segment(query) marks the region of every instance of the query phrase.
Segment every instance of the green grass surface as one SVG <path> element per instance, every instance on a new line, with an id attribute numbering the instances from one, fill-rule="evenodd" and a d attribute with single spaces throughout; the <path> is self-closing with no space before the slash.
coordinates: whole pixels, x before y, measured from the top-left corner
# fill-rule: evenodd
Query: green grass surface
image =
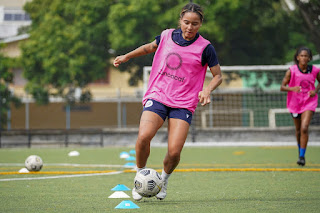
<path id="1" fill-rule="evenodd" d="M 0 149 L 0 212 L 270 212 L 319 212 L 320 206 L 320 171 L 310 171 L 310 169 L 320 169 L 320 147 L 309 147 L 306 156 L 307 165 L 300 171 L 251 171 L 237 172 L 224 171 L 218 172 L 175 172 L 170 178 L 167 198 L 162 201 L 151 198 L 136 202 L 132 198 L 124 199 L 115 199 L 107 198 L 114 192 L 110 190 L 118 184 L 123 184 L 132 189 L 134 173 L 125 173 L 109 175 L 44 179 L 1 181 L 6 179 L 31 178 L 62 176 L 58 174 L 20 174 L 8 175 L 3 172 L 15 172 L 22 168 L 24 161 L 29 155 L 34 154 L 41 156 L 45 164 L 41 172 L 86 171 L 116 170 L 120 172 L 128 168 L 112 167 L 107 165 L 123 165 L 128 162 L 119 157 L 121 151 L 131 151 L 130 147 L 120 148 L 106 148 L 48 149 Z M 193 148 L 185 147 L 178 170 L 189 169 L 240 168 L 287 168 L 291 169 L 300 168 L 296 164 L 298 154 L 296 147 L 219 147 Z M 157 169 L 161 169 L 166 148 L 152 148 L 148 166 Z M 141 208 L 124 210 L 115 208 L 122 200 L 131 200 Z M 73 150 L 80 151 L 80 156 L 69 158 L 68 153 Z M 63 166 L 62 163 L 73 164 L 85 164 L 88 166 Z M 89 166 L 89 164 L 102 164 L 106 166 L 95 167 Z M 131 198 L 131 191 L 126 192 Z"/>

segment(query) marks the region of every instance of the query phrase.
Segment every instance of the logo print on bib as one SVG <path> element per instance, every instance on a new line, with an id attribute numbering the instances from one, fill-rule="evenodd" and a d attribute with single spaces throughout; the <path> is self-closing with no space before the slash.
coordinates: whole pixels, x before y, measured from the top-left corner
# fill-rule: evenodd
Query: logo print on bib
<path id="1" fill-rule="evenodd" d="M 166 58 L 166 65 L 169 69 L 174 70 L 176 70 L 180 68 L 182 64 L 182 60 L 181 56 L 177 53 L 169 53 Z"/>
<path id="2" fill-rule="evenodd" d="M 153 105 L 153 101 L 152 100 L 148 100 L 145 105 L 145 108 L 150 107 Z"/>
<path id="3" fill-rule="evenodd" d="M 311 82 L 310 82 L 307 80 L 302 80 L 300 83 L 301 88 L 301 92 L 306 93 L 310 91 L 311 89 Z"/>

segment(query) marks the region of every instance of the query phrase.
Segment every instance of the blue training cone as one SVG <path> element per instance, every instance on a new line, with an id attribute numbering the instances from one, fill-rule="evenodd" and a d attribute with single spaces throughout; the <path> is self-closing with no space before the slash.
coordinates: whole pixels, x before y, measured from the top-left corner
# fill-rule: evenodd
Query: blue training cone
<path id="1" fill-rule="evenodd" d="M 125 200 L 123 201 L 114 208 L 117 209 L 135 209 L 140 208 L 140 207 L 136 205 L 136 204 L 129 200 Z"/>
<path id="2" fill-rule="evenodd" d="M 129 154 L 136 154 L 136 151 L 135 150 L 131 150 L 130 149 Z"/>
<path id="3" fill-rule="evenodd" d="M 125 164 L 124 167 L 135 167 L 136 166 L 135 163 L 129 162 Z"/>
<path id="4" fill-rule="evenodd" d="M 137 159 L 135 157 L 131 156 L 127 158 L 126 157 L 126 161 L 135 161 Z"/>
<path id="5" fill-rule="evenodd" d="M 128 191 L 131 189 L 126 186 L 121 184 L 120 184 L 119 184 L 110 190 L 115 191 Z"/>

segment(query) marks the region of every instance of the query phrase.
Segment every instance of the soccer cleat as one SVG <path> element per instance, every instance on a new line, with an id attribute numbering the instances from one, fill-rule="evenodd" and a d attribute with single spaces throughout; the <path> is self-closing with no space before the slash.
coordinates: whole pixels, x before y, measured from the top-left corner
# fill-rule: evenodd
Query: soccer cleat
<path id="1" fill-rule="evenodd" d="M 132 196 L 135 201 L 140 201 L 143 197 L 139 194 L 136 192 L 135 188 L 133 188 L 132 191 Z"/>
<path id="2" fill-rule="evenodd" d="M 166 199 L 165 198 L 167 194 L 167 192 L 168 180 L 164 180 L 163 183 L 161 191 L 156 195 L 156 198 L 160 200 Z"/>
<path id="3" fill-rule="evenodd" d="M 299 157 L 299 160 L 297 162 L 298 165 L 303 166 L 305 165 L 305 158 L 303 157 Z"/>

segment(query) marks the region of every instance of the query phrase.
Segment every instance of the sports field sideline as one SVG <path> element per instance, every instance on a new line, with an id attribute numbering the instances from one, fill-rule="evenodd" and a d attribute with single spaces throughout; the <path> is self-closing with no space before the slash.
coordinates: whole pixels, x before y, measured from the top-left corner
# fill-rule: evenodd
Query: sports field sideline
<path id="1" fill-rule="evenodd" d="M 170 179 L 167 198 L 163 201 L 159 201 L 154 198 L 144 199 L 138 203 L 129 197 L 128 199 L 139 205 L 140 209 L 120 210 L 114 208 L 124 199 L 117 199 L 107 198 L 114 192 L 110 190 L 118 184 L 123 184 L 132 189 L 134 173 L 131 167 L 123 166 L 129 162 L 119 157 L 121 152 L 132 150 L 134 147 L 82 148 L 71 148 L 5 149 L 0 149 L 0 212 L 114 212 L 118 211 L 127 212 L 131 211 L 148 212 L 172 212 L 177 211 L 194 212 L 317 212 L 320 207 L 320 146 L 308 146 L 305 167 L 299 167 L 296 163 L 298 154 L 296 146 L 258 146 L 220 147 L 216 146 L 204 147 L 186 146 L 182 153 L 181 163 Z M 25 158 L 33 154 L 41 156 L 44 162 L 44 167 L 40 172 L 25 174 L 17 173 L 23 167 Z M 152 147 L 148 167 L 161 171 L 163 157 L 166 151 L 166 147 Z M 74 150 L 79 151 L 79 156 L 69 157 L 68 153 Z M 131 198 L 131 191 L 126 192 Z"/>

